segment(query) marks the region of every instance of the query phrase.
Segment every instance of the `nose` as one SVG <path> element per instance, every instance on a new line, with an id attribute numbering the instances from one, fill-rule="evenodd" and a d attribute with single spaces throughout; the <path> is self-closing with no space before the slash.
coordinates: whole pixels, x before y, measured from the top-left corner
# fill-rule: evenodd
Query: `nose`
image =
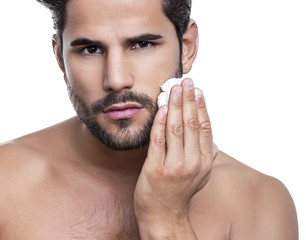
<path id="1" fill-rule="evenodd" d="M 110 92 L 108 91 L 120 92 L 125 89 L 131 89 L 133 86 L 134 82 L 133 77 L 131 73 L 131 68 L 129 67 L 129 63 L 128 59 L 120 49 L 117 50 L 109 51 L 106 58 L 105 69 L 103 83 L 103 87 L 105 91 Z"/>

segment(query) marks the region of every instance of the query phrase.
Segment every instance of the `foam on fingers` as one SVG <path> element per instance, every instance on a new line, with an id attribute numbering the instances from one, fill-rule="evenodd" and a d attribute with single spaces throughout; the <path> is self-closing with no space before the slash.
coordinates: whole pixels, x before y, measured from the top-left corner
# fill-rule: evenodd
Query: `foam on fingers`
<path id="1" fill-rule="evenodd" d="M 162 91 L 158 97 L 158 99 L 157 104 L 159 108 L 164 105 L 168 105 L 169 97 L 171 89 L 173 86 L 178 84 L 179 85 L 183 79 L 181 78 L 169 78 L 161 87 L 161 91 Z"/>

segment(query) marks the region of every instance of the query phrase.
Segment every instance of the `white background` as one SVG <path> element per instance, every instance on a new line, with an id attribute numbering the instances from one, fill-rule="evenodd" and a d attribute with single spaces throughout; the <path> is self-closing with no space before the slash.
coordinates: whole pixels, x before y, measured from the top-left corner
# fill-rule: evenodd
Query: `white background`
<path id="1" fill-rule="evenodd" d="M 246 164 L 260 171 L 278 178 L 285 184 L 291 193 L 297 208 L 300 225 L 300 239 L 306 239 L 306 183 L 305 170 L 306 153 L 306 4 L 305 0 L 259 0 L 253 1 L 243 0 L 194 0 L 192 17 L 198 21 L 200 36 L 200 45 L 198 57 L 190 75 L 205 94 L 214 128 L 215 141 L 220 149 Z M 49 11 L 33 0 L 15 0 L 13 1 L 1 1 L 0 28 L 1 34 L 0 43 L 1 47 L 0 96 L 0 143 L 54 124 L 75 115 L 68 98 L 62 75 L 56 64 L 51 47 L 52 24 Z"/>

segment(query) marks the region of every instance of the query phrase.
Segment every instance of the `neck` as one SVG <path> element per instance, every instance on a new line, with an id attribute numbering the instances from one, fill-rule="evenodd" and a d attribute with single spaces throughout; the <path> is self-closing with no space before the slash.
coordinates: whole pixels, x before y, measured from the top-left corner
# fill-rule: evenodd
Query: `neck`
<path id="1" fill-rule="evenodd" d="M 83 123 L 77 119 L 78 123 L 76 123 L 75 140 L 75 144 L 80 160 L 83 164 L 104 170 L 119 172 L 121 174 L 125 173 L 132 174 L 139 174 L 147 155 L 148 145 L 140 149 L 123 151 L 116 151 L 106 147 L 99 141 L 95 138 Z"/>

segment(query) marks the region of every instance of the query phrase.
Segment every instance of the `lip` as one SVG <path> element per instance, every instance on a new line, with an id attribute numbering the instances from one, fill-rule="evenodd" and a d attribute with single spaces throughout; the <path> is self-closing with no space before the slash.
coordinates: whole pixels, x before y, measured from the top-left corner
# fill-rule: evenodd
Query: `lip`
<path id="1" fill-rule="evenodd" d="M 135 116 L 142 110 L 143 106 L 137 103 L 121 103 L 119 104 L 115 104 L 109 107 L 108 107 L 103 111 L 110 119 L 115 120 L 125 119 L 129 119 Z"/>
<path id="2" fill-rule="evenodd" d="M 143 108 L 141 104 L 135 103 L 118 103 L 120 104 L 115 104 L 104 109 L 105 114 L 106 113 L 110 111 L 118 111 L 131 108 L 135 108 L 139 109 Z"/>

